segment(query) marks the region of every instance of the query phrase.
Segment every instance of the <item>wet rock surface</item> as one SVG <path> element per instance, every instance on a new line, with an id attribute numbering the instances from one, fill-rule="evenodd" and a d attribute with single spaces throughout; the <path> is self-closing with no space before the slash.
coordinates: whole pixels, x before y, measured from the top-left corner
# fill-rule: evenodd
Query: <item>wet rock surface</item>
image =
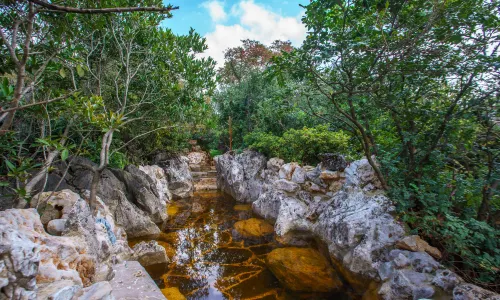
<path id="1" fill-rule="evenodd" d="M 290 290 L 275 277 L 266 264 L 266 258 L 268 253 L 280 246 L 273 238 L 273 226 L 261 219 L 251 215 L 241 215 L 242 212 L 247 213 L 250 205 L 237 204 L 231 197 L 217 193 L 196 193 L 194 198 L 174 201 L 169 208 L 169 216 L 165 229 L 156 240 L 159 245 L 166 245 L 173 250 L 169 263 L 152 265 L 145 268 L 168 299 L 294 299 L 294 297 L 302 297 L 306 299 L 345 299 L 346 295 L 330 293 L 330 289 L 318 291 L 299 292 Z M 207 209 L 199 213 L 192 213 L 192 205 L 200 202 L 205 203 Z M 242 230 L 249 237 L 244 237 L 237 233 L 235 228 Z M 186 212 L 191 212 L 182 221 L 175 218 L 181 216 Z M 134 244 L 142 240 L 134 240 Z"/>
<path id="2" fill-rule="evenodd" d="M 286 248 L 279 248 L 272 251 L 267 255 L 266 262 L 268 266 L 273 273 L 285 286 L 294 291 L 304 291 L 327 292 L 341 288 L 342 284 L 328 260 L 321 253 L 314 249 L 308 248 L 303 248 L 290 247 Z"/>
<path id="3" fill-rule="evenodd" d="M 268 235 L 273 234 L 274 230 L 274 227 L 265 221 L 260 219 L 254 218 L 249 218 L 251 219 L 243 220 L 239 221 L 234 224 L 234 228 L 237 234 L 245 238 L 261 238 Z"/>

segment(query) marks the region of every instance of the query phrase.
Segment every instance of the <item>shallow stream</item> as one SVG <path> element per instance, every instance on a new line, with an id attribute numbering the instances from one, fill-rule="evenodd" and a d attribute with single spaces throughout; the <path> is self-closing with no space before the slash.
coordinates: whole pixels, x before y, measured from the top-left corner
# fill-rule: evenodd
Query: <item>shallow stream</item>
<path id="1" fill-rule="evenodd" d="M 188 299 L 350 299 L 345 293 L 328 294 L 324 293 L 298 293 L 285 289 L 266 266 L 265 259 L 268 253 L 279 246 L 271 234 L 262 238 L 243 238 L 233 231 L 233 226 L 235 222 L 253 217 L 250 205 L 240 205 L 229 196 L 219 193 L 197 193 L 193 198 L 176 201 L 168 206 L 169 220 L 160 236 L 156 239 L 160 245 L 164 246 L 171 261 L 169 264 L 159 264 L 145 268 L 169 300 L 184 299 L 182 295 Z M 140 240 L 132 240 L 131 247 Z"/>

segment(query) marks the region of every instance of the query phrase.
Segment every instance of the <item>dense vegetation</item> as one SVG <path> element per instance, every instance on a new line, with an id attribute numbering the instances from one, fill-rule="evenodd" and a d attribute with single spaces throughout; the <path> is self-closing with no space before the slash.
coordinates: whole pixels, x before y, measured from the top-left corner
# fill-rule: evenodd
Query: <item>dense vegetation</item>
<path id="1" fill-rule="evenodd" d="M 0 138 L 2 161 L 2 174 L 7 175 L 3 184 L 11 187 L 22 203 L 30 198 L 34 186 L 43 180 L 50 166 L 59 159 L 66 161 L 71 154 L 84 155 L 94 160 L 99 166 L 93 170 L 97 180 L 102 170 L 109 165 L 121 168 L 129 160 L 140 160 L 151 156 L 160 149 L 178 150 L 196 128 L 192 123 L 213 111 L 207 101 L 215 86 L 214 60 L 196 58 L 196 54 L 204 51 L 206 47 L 204 39 L 192 30 L 187 36 L 178 36 L 159 26 L 162 20 L 171 16 L 172 6 L 163 7 L 160 0 L 150 1 L 102 1 L 99 7 L 92 7 L 92 1 L 65 1 L 66 7 L 51 7 L 24 1 L 9 1 L 1 6 L 0 29 L 2 39 L 0 72 L 3 76 L 0 102 L 3 108 Z M 102 8 L 125 7 L 125 12 L 109 13 Z M 126 11 L 128 7 L 143 9 L 151 6 L 155 12 Z M 77 10 L 81 7 L 98 9 L 94 14 Z M 67 7 L 76 9 L 78 13 L 65 13 Z"/>
<path id="2" fill-rule="evenodd" d="M 445 260 L 467 279 L 498 290 L 500 258 L 500 196 L 498 192 L 500 177 L 500 131 L 498 121 L 500 94 L 500 3 L 496 1 L 349 1 L 323 0 L 308 4 L 303 20 L 309 31 L 303 46 L 296 49 L 288 48 L 279 53 L 256 42 L 245 40 L 243 47 L 227 50 L 225 66 L 219 72 L 223 80 L 222 88 L 215 97 L 222 127 L 228 127 L 227 120 L 232 117 L 233 149 L 251 147 L 272 156 L 314 164 L 320 151 L 339 151 L 354 157 L 366 156 L 376 171 L 379 179 L 397 204 L 400 217 L 410 228 L 444 251 Z"/>
<path id="3" fill-rule="evenodd" d="M 5 1 L 0 4 L 0 82 L 0 143 L 2 192 L 14 195 L 22 207 L 30 199 L 35 185 L 44 181 L 53 164 L 61 160 L 70 162 L 73 155 L 87 156 L 99 165 L 93 170 L 96 180 L 105 166 L 121 167 L 130 162 L 148 161 L 160 151 L 183 151 L 189 138 L 197 138 L 214 155 L 223 151 L 250 148 L 291 161 L 314 164 L 321 152 L 341 152 L 351 159 L 367 156 L 379 179 L 398 207 L 398 215 L 411 229 L 445 252 L 444 261 L 468 280 L 491 289 L 499 289 L 500 243 L 500 129 L 498 123 L 500 96 L 500 3 L 496 0 L 409 1 L 399 0 L 315 0 L 306 6 L 303 21 L 309 31 L 304 42 L 298 49 L 283 40 L 268 46 L 246 39 L 241 46 L 226 50 L 224 66 L 216 72 L 214 61 L 196 56 L 206 48 L 204 39 L 194 31 L 179 37 L 158 24 L 171 15 L 172 5 L 162 8 L 160 0 L 105 0 L 100 1 L 68 0 L 65 8 L 41 5 L 45 1 Z M 135 8 L 158 7 L 152 11 L 99 10 L 116 7 Z M 98 10 L 81 11 L 82 7 Z"/>

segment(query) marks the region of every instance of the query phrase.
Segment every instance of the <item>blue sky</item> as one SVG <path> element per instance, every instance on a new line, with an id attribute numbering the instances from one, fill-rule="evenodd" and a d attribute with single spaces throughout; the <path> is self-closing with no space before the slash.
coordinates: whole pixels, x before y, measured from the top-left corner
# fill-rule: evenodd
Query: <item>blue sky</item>
<path id="1" fill-rule="evenodd" d="M 174 17 L 165 21 L 164 26 L 171 28 L 176 34 L 186 34 L 191 26 L 206 39 L 209 49 L 203 56 L 211 56 L 220 64 L 222 63 L 224 50 L 239 45 L 240 40 L 249 38 L 259 40 L 265 44 L 269 44 L 276 39 L 291 40 L 294 45 L 299 46 L 305 37 L 306 30 L 300 20 L 304 10 L 298 4 L 307 4 L 310 0 L 209 0 L 205 1 L 195 0 L 173 0 L 164 2 L 181 8 L 173 13 Z"/>

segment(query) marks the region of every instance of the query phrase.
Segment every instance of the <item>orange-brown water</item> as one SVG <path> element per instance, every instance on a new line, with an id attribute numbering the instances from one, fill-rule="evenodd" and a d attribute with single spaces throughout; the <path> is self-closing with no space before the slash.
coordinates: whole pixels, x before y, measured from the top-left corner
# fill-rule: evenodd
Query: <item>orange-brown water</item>
<path id="1" fill-rule="evenodd" d="M 168 207 L 169 220 L 163 230 L 162 234 L 156 239 L 160 245 L 164 246 L 171 260 L 170 264 L 159 264 L 145 268 L 169 300 L 180 299 L 218 299 L 350 299 L 344 294 L 317 294 L 299 293 L 286 290 L 268 269 L 265 263 L 265 257 L 270 251 L 279 246 L 271 235 L 259 238 L 243 238 L 233 231 L 234 222 L 252 217 L 251 206 L 238 204 L 229 196 L 214 192 L 212 193 L 200 193 L 189 199 L 176 201 Z M 131 247 L 140 240 L 132 240 Z"/>

